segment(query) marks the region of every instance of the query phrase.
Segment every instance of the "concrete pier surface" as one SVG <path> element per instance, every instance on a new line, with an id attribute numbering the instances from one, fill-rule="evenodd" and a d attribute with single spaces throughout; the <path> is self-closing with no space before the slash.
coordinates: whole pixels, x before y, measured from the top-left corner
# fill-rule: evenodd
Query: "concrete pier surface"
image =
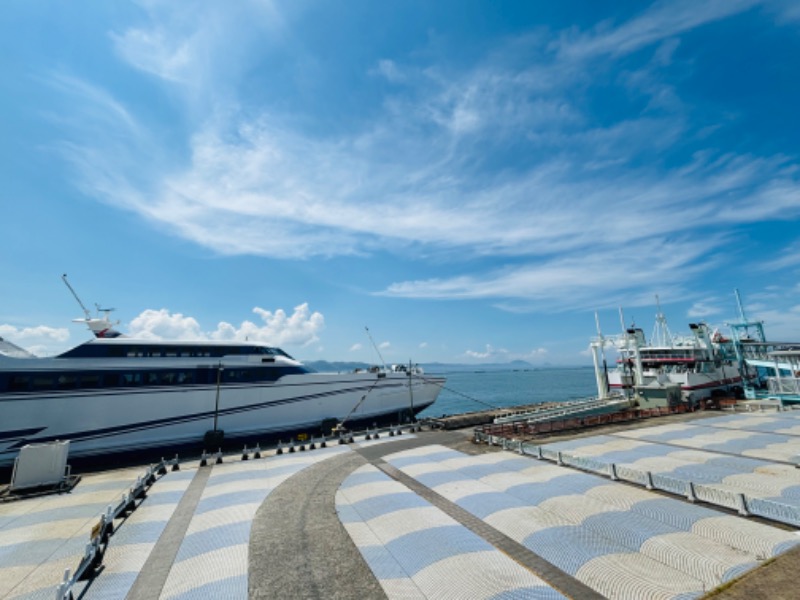
<path id="1" fill-rule="evenodd" d="M 198 461 L 180 463 L 180 470 L 161 472 L 131 512 L 114 521 L 114 529 L 87 578 L 58 587 L 80 564 L 100 513 L 131 487 L 142 469 L 130 468 L 86 474 L 70 493 L 0 503 L 0 598 L 98 598 L 596 598 L 701 598 L 716 589 L 716 598 L 796 598 L 793 577 L 800 565 L 800 540 L 793 525 L 751 516 L 589 472 L 472 441 L 472 430 L 405 432 L 401 435 L 357 436 L 352 444 L 268 452 L 261 458 L 230 455 L 201 467 Z M 793 460 L 800 455 L 800 414 L 682 415 L 638 428 L 618 427 L 535 441 L 543 447 L 706 485 L 789 507 L 800 504 L 800 471 Z"/>

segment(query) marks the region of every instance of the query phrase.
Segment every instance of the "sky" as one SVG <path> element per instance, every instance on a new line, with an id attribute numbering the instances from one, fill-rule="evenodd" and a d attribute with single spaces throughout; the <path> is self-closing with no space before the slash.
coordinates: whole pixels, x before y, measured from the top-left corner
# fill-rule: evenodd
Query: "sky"
<path id="1" fill-rule="evenodd" d="M 738 317 L 734 289 L 740 290 L 748 318 L 763 320 L 769 339 L 800 339 L 800 3 L 788 0 L 494 2 L 489 0 L 193 1 L 144 0 L 139 2 L 7 0 L 0 15 L 0 203 L 0 336 L 40 355 L 52 355 L 89 339 L 80 308 L 60 277 L 65 273 L 86 307 L 112 308 L 123 333 L 154 339 L 250 339 L 277 345 L 301 360 L 474 363 L 523 360 L 540 365 L 591 365 L 588 343 L 596 333 L 595 312 L 606 335 L 634 323 L 650 334 L 657 309 L 656 296 L 673 332 L 688 332 L 688 322 L 704 321 L 721 329 Z"/>

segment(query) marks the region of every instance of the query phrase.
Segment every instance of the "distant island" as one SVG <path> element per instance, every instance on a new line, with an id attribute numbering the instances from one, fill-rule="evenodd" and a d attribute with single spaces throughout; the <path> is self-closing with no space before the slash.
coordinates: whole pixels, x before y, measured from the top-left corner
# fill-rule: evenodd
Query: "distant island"
<path id="1" fill-rule="evenodd" d="M 521 360 L 515 360 L 510 362 L 473 364 L 461 363 L 419 363 L 425 372 L 432 373 L 463 372 L 532 370 L 554 368 L 589 368 L 583 365 L 557 365 L 547 364 L 537 365 Z M 367 369 L 375 364 L 359 362 L 347 362 L 319 360 L 315 361 L 303 361 L 307 367 L 318 372 L 351 372 L 357 369 Z"/>

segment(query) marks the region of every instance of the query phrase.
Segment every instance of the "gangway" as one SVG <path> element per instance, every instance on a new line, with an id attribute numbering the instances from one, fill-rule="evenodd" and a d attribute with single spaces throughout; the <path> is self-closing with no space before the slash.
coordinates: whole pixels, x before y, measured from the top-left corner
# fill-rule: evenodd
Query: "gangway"
<path id="1" fill-rule="evenodd" d="M 499 424 L 523 421 L 530 423 L 542 422 L 572 417 L 586 416 L 618 411 L 630 407 L 630 400 L 621 394 L 613 394 L 605 398 L 591 398 L 572 401 L 556 407 L 538 409 L 531 411 L 523 411 L 510 413 L 502 416 L 496 417 L 493 422 Z"/>

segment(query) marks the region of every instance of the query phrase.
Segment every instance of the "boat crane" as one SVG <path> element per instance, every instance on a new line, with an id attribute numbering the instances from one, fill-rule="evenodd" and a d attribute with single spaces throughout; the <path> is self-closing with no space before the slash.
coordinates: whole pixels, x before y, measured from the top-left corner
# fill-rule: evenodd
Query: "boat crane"
<path id="1" fill-rule="evenodd" d="M 67 274 L 62 274 L 62 279 L 83 311 L 85 316 L 83 319 L 73 319 L 73 322 L 86 324 L 96 337 L 101 338 L 109 338 L 118 337 L 122 334 L 112 328 L 119 324 L 119 320 L 112 323 L 110 319 L 110 313 L 116 309 L 112 308 L 101 308 L 99 304 L 95 304 L 96 310 L 96 316 L 92 317 L 90 312 L 83 303 L 67 279 Z M 103 317 L 100 317 L 100 313 L 103 313 Z"/>

